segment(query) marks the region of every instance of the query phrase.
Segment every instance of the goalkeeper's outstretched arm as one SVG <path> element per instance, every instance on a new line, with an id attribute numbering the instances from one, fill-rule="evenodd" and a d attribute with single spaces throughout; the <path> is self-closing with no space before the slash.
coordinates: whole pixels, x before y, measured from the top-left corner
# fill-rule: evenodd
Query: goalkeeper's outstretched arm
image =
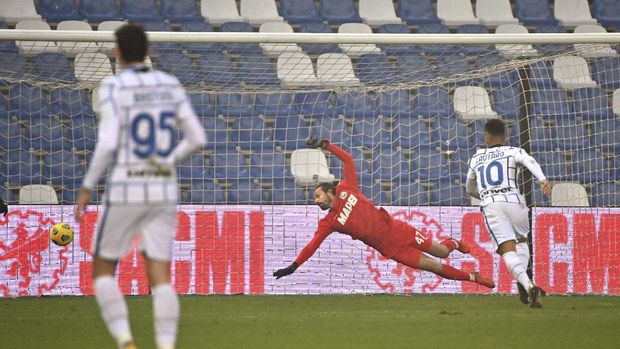
<path id="1" fill-rule="evenodd" d="M 306 261 L 314 254 L 321 244 L 325 239 L 332 231 L 326 226 L 320 224 L 312 240 L 304 247 L 295 260 L 292 264 L 285 268 L 280 269 L 274 272 L 273 275 L 277 279 L 291 274 L 301 265 Z"/>
<path id="2" fill-rule="evenodd" d="M 343 163 L 343 179 L 347 181 L 349 185 L 353 186 L 358 187 L 358 180 L 354 161 L 351 155 L 347 152 L 341 148 L 329 142 L 329 140 L 324 139 L 319 142 L 316 136 L 312 136 L 307 143 L 308 148 L 320 148 L 326 150 L 330 152 L 340 159 Z"/>

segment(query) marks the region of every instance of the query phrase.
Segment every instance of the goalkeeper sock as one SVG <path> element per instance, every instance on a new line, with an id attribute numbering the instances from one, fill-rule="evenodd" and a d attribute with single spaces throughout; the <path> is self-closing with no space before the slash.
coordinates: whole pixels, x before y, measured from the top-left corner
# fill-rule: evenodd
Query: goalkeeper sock
<path id="1" fill-rule="evenodd" d="M 444 264 L 443 266 L 442 264 L 442 276 L 447 279 L 456 280 L 470 280 L 470 274 L 466 272 L 465 272 Z"/>
<path id="2" fill-rule="evenodd" d="M 119 346 L 133 341 L 129 323 L 127 306 L 124 298 L 119 289 L 116 285 L 112 276 L 98 276 L 94 281 L 94 287 L 96 299 L 101 311 L 102 317 L 110 333 L 116 340 Z"/>
<path id="3" fill-rule="evenodd" d="M 454 251 L 454 250 L 459 248 L 459 243 L 455 240 L 451 238 L 448 238 L 441 241 L 440 244 L 447 247 L 449 251 L 450 252 Z"/>
<path id="4" fill-rule="evenodd" d="M 153 306 L 155 329 L 157 347 L 160 349 L 174 348 L 176 340 L 177 331 L 180 308 L 177 295 L 170 284 L 159 284 L 152 289 L 153 301 Z"/>
<path id="5" fill-rule="evenodd" d="M 532 284 L 530 279 L 526 272 L 526 268 L 521 261 L 521 259 L 517 253 L 513 251 L 510 251 L 503 254 L 502 257 L 506 265 L 511 273 L 523 287 L 527 290 L 529 290 Z"/>
<path id="6" fill-rule="evenodd" d="M 516 252 L 520 258 L 521 262 L 527 270 L 528 266 L 530 262 L 530 252 L 529 247 L 527 243 L 517 243 L 516 246 Z"/>

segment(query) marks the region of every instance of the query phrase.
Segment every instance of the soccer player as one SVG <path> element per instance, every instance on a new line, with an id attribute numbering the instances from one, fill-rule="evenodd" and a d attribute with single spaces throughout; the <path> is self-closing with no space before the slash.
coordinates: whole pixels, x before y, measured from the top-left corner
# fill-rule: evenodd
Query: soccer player
<path id="1" fill-rule="evenodd" d="M 544 290 L 534 284 L 526 272 L 530 257 L 530 253 L 527 241 L 529 230 L 528 208 L 524 199 L 519 190 L 516 181 L 518 167 L 525 166 L 538 180 L 545 195 L 550 196 L 552 188 L 536 160 L 519 147 L 506 146 L 505 126 L 504 122 L 498 119 L 491 119 L 484 126 L 484 141 L 488 148 L 480 149 L 472 156 L 469 165 L 466 186 L 468 194 L 480 199 L 480 208 L 483 214 L 486 225 L 497 253 L 501 255 L 511 274 L 517 279 L 521 301 L 536 309 L 542 307 L 540 296 L 545 294 Z"/>
<path id="2" fill-rule="evenodd" d="M 471 274 L 440 263 L 421 252 L 425 252 L 437 257 L 445 258 L 455 249 L 463 253 L 469 253 L 470 249 L 465 243 L 449 238 L 437 243 L 431 237 L 402 221 L 391 217 L 389 213 L 382 208 L 378 208 L 362 194 L 358 186 L 358 180 L 352 155 L 327 140 L 318 141 L 313 135 L 308 142 L 308 147 L 325 149 L 343 161 L 344 179 L 339 182 L 319 184 L 314 191 L 314 201 L 321 209 L 330 211 L 320 220 L 314 237 L 300 253 L 293 263 L 285 268 L 277 270 L 273 274 L 277 279 L 290 274 L 311 257 L 328 235 L 335 231 L 348 235 L 375 249 L 385 256 L 410 267 L 429 271 L 448 279 L 470 281 L 491 288 L 495 287 L 493 280 L 476 272 Z"/>
<path id="3" fill-rule="evenodd" d="M 176 222 L 177 186 L 175 164 L 201 147 L 206 141 L 205 133 L 190 104 L 183 88 L 176 78 L 161 71 L 151 70 L 143 64 L 148 47 L 146 34 L 141 26 L 128 24 L 121 27 L 115 33 L 117 46 L 115 52 L 123 70 L 120 74 L 106 79 L 101 83 L 99 100 L 100 120 L 97 143 L 93 157 L 78 195 L 74 217 L 79 220 L 100 177 L 110 165 L 102 213 L 99 217 L 93 242 L 93 280 L 95 295 L 108 330 L 118 343 L 119 348 L 135 348 L 129 324 L 127 305 L 114 279 L 117 261 L 129 252 L 136 235 L 140 234 L 139 249 L 145 257 L 148 278 L 153 297 L 153 306 L 156 343 L 159 349 L 175 348 L 180 308 L 177 295 L 170 282 L 170 262 Z M 175 147 L 177 127 L 183 131 L 184 137 Z"/>

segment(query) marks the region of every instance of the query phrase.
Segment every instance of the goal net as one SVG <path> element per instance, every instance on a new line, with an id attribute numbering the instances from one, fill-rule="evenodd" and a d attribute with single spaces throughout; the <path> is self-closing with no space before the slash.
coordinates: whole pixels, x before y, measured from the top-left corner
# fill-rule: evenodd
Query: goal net
<path id="1" fill-rule="evenodd" d="M 309 136 L 328 139 L 353 155 L 362 192 L 377 205 L 438 239 L 450 236 L 464 239 L 476 247 L 471 255 L 453 254 L 447 262 L 468 271 L 480 270 L 498 280 L 497 293 L 515 293 L 516 285 L 493 249 L 479 210 L 464 191 L 469 159 L 484 144 L 483 129 L 486 119 L 499 118 L 506 122 L 509 145 L 522 147 L 535 157 L 554 186 L 552 198 L 546 198 L 528 173 L 521 173 L 518 184 L 532 209 L 535 281 L 558 293 L 619 293 L 617 261 L 619 188 L 620 138 L 620 59 L 610 43 L 550 41 L 511 43 L 491 39 L 468 44 L 476 35 L 466 35 L 462 42 L 454 39 L 420 40 L 407 35 L 361 43 L 361 36 L 339 42 L 319 34 L 259 41 L 250 34 L 234 39 L 196 32 L 180 37 L 178 30 L 200 30 L 183 26 L 172 33 L 150 33 L 153 44 L 146 64 L 174 75 L 182 82 L 207 134 L 206 148 L 179 164 L 177 175 L 180 185 L 179 228 L 175 245 L 174 273 L 177 290 L 184 293 L 269 293 L 280 294 L 416 292 L 458 293 L 487 291 L 414 270 L 383 258 L 375 251 L 341 234 L 332 234 L 312 258 L 293 275 L 274 282 L 270 272 L 289 264 L 306 244 L 323 214 L 313 203 L 313 190 L 318 178 L 302 180 L 291 173 L 291 154 L 304 147 Z M 87 40 L 55 32 L 55 39 L 41 41 L 40 35 L 16 40 L 3 31 L 0 40 L 0 196 L 12 205 L 57 201 L 62 206 L 37 206 L 55 221 L 72 221 L 71 208 L 97 141 L 97 114 L 91 102 L 102 79 L 120 71 L 109 38 Z M 93 290 L 82 277 L 89 267 L 89 245 L 104 186 L 104 179 L 92 198 L 94 216 L 77 225 L 78 241 L 67 248 L 69 259 L 52 245 L 41 249 L 48 263 L 87 263 L 71 271 L 77 281 L 67 289 L 55 288 L 51 294 L 87 294 Z M 128 275 L 144 266 L 139 256 L 120 267 L 127 277 L 124 292 L 137 294 L 146 291 L 145 278 Z M 16 292 L 21 264 L 6 263 L 0 272 Z M 342 162 L 325 152 L 325 169 L 336 180 L 343 178 Z M 0 233 L 3 249 L 15 241 L 16 226 L 6 219 Z M 594 243 L 605 247 L 597 255 L 588 250 Z M 31 288 L 23 294 L 46 294 L 45 290 Z M 39 215 L 33 226 L 45 227 Z"/>

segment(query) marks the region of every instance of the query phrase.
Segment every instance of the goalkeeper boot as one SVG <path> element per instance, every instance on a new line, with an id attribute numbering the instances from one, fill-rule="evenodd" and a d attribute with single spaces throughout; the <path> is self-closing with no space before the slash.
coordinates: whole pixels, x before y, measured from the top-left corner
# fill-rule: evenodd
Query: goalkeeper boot
<path id="1" fill-rule="evenodd" d="M 527 290 L 519 283 L 517 283 L 520 302 L 527 305 L 528 303 L 529 305 L 529 298 Z"/>
<path id="2" fill-rule="evenodd" d="M 491 289 L 495 288 L 495 284 L 492 278 L 487 277 L 482 275 L 478 272 L 474 272 L 473 274 L 475 283 L 482 285 Z"/>
<path id="3" fill-rule="evenodd" d="M 540 297 L 546 295 L 545 291 L 539 287 L 533 284 L 532 285 L 528 291 L 529 303 L 530 307 L 533 308 L 542 308 L 542 304 L 540 301 Z"/>
<path id="4" fill-rule="evenodd" d="M 464 254 L 468 254 L 470 253 L 470 249 L 469 245 L 462 240 L 454 240 L 456 241 L 458 245 L 457 250 L 462 253 Z"/>

